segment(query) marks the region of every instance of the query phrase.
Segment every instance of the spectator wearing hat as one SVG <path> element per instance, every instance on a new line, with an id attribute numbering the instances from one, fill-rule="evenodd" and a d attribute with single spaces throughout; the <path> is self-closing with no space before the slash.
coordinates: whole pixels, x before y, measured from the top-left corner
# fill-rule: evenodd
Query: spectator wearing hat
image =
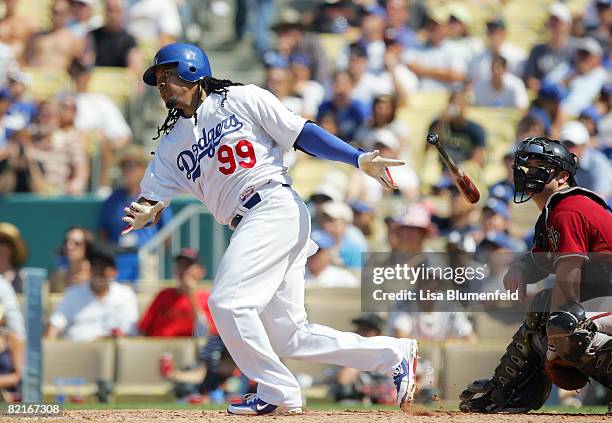
<path id="1" fill-rule="evenodd" d="M 388 236 L 391 249 L 393 253 L 412 254 L 418 254 L 423 252 L 426 239 L 432 236 L 434 232 L 430 211 L 422 203 L 411 203 L 403 213 L 388 222 Z"/>
<path id="2" fill-rule="evenodd" d="M 302 116 L 308 119 L 315 119 L 317 114 L 318 109 L 325 97 L 325 89 L 322 84 L 312 79 L 310 67 L 310 62 L 307 56 L 298 53 L 291 56 L 289 60 L 289 69 L 293 79 L 294 92 L 301 97 L 303 102 L 302 111 Z"/>
<path id="3" fill-rule="evenodd" d="M 7 87 L 10 94 L 11 104 L 3 120 L 4 124 L 8 130 L 6 135 L 10 136 L 13 131 L 28 128 L 31 124 L 37 113 L 37 106 L 34 102 L 26 100 L 24 97 L 26 92 L 32 81 L 30 76 L 23 72 L 18 70 L 12 70 L 7 75 L 7 79 L 8 83 Z"/>
<path id="4" fill-rule="evenodd" d="M 318 229 L 311 234 L 311 239 L 318 245 L 318 251 L 307 259 L 305 281 L 307 287 L 313 286 L 326 287 L 359 287 L 359 282 L 355 275 L 346 269 L 333 265 L 333 257 L 332 250 L 336 244 L 333 237 L 323 230 Z"/>
<path id="5" fill-rule="evenodd" d="M 296 11 L 292 9 L 285 9 L 281 11 L 279 21 L 271 28 L 277 35 L 276 47 L 281 56 L 288 60 L 293 54 L 300 54 L 306 57 L 310 64 L 311 78 L 325 86 L 329 78 L 327 59 L 325 52 L 320 42 L 317 34 L 306 30 L 300 18 L 300 14 Z"/>
<path id="6" fill-rule="evenodd" d="M 80 226 L 72 226 L 65 231 L 63 242 L 59 249 L 56 268 L 49 280 L 50 286 L 50 292 L 56 293 L 62 292 L 70 286 L 88 282 L 91 278 L 91 271 L 90 264 L 87 258 L 94 249 L 95 237 L 91 231 Z"/>
<path id="7" fill-rule="evenodd" d="M 0 222 L 0 276 L 11 285 L 15 292 L 22 293 L 23 289 L 24 278 L 21 271 L 21 267 L 25 264 L 28 253 L 26 242 L 21 237 L 19 229 L 13 224 L 6 222 Z"/>
<path id="8" fill-rule="evenodd" d="M 487 42 L 488 44 L 486 49 L 474 57 L 468 64 L 467 79 L 474 83 L 479 81 L 486 80 L 491 75 L 491 65 L 492 57 L 498 55 L 504 57 L 507 62 L 507 71 L 516 76 L 522 77 L 526 56 L 525 52 L 520 48 L 506 42 L 507 35 L 506 22 L 502 17 L 495 17 L 487 22 L 486 26 Z"/>
<path id="9" fill-rule="evenodd" d="M 351 368 L 339 368 L 331 384 L 330 391 L 336 403 L 347 404 L 361 403 L 370 404 L 395 404 L 393 397 L 396 394 L 396 390 L 387 375 L 380 374 L 372 372 L 366 372 Z M 360 336 L 367 337 L 380 337 L 384 331 L 385 320 L 375 313 L 364 313 L 350 321 L 355 327 L 354 333 Z"/>
<path id="10" fill-rule="evenodd" d="M 375 209 L 365 202 L 359 201 L 353 201 L 348 204 L 353 212 L 353 225 L 360 230 L 362 234 L 366 237 L 370 251 L 379 251 L 383 248 L 385 243 L 382 222 L 376 218 Z"/>
<path id="11" fill-rule="evenodd" d="M 364 177 L 362 172 L 353 171 L 351 174 L 347 197 L 351 199 L 360 200 L 372 204 L 379 202 L 387 193 L 377 182 L 371 178 Z M 399 141 L 395 135 L 391 130 L 384 128 L 372 130 L 364 141 L 363 145 L 366 151 L 371 151 L 378 150 L 383 157 L 399 158 L 401 147 Z M 417 197 L 419 192 L 419 181 L 416 173 L 409 164 L 393 169 L 389 169 L 390 174 L 397 187 L 397 192 L 407 200 L 413 199 Z M 393 195 L 393 191 L 388 194 Z"/>
<path id="12" fill-rule="evenodd" d="M 202 282 L 206 272 L 205 267 L 201 264 L 198 252 L 190 248 L 184 248 L 175 258 L 175 277 L 177 281 L 177 287 L 162 289 L 153 300 L 139 322 L 138 328 L 141 334 L 146 336 L 167 337 L 189 337 L 198 334 L 218 335 L 208 305 L 209 292 L 197 288 L 198 284 Z"/>
<path id="13" fill-rule="evenodd" d="M 500 199 L 494 198 L 489 198 L 482 209 L 481 220 L 481 227 L 470 233 L 477 244 L 487 238 L 489 234 L 502 233 L 506 234 L 511 241 L 507 249 L 514 252 L 523 252 L 526 248 L 525 243 L 521 240 L 513 238 L 510 232 L 510 221 L 509 204 Z"/>
<path id="14" fill-rule="evenodd" d="M 467 93 L 464 91 L 455 91 L 450 95 L 448 105 L 444 112 L 430 124 L 429 130 L 438 133 L 440 137 L 440 142 L 445 145 L 446 150 L 455 163 L 460 163 L 467 160 L 471 161 L 480 167 L 484 166 L 485 154 L 486 137 L 484 129 L 477 123 L 466 118 L 466 112 L 468 105 Z M 425 148 L 430 148 L 431 144 L 427 144 Z"/>
<path id="15" fill-rule="evenodd" d="M 4 16 L 0 20 L 0 41 L 10 47 L 14 56 L 18 62 L 22 62 L 26 45 L 31 36 L 39 30 L 38 25 L 32 17 L 22 13 L 17 13 L 17 4 L 19 0 L 4 0 Z"/>
<path id="16" fill-rule="evenodd" d="M 91 278 L 89 283 L 74 285 L 67 289 L 62 299 L 50 317 L 47 335 L 48 339 L 55 339 L 61 336 L 68 340 L 86 342 L 101 338 L 122 336 L 135 334 L 138 317 L 138 308 L 135 294 L 132 289 L 115 281 L 117 273 L 115 260 L 112 254 L 101 250 L 92 252 L 88 258 L 91 266 Z"/>
<path id="17" fill-rule="evenodd" d="M 489 197 L 499 199 L 507 204 L 514 200 L 514 192 L 513 171 L 512 166 L 514 159 L 514 147 L 503 156 L 503 162 L 505 173 L 505 178 L 495 183 L 489 187 Z"/>
<path id="18" fill-rule="evenodd" d="M 601 118 L 601 116 L 596 106 L 589 106 L 581 111 L 578 117 L 578 121 L 584 125 L 587 129 L 592 140 L 595 144 L 599 145 L 600 143 L 597 137 L 599 133 L 599 125 Z"/>
<path id="19" fill-rule="evenodd" d="M 565 115 L 576 116 L 585 108 L 592 104 L 600 92 L 608 76 L 607 72 L 601 65 L 603 52 L 598 42 L 591 38 L 584 38 L 579 41 L 576 47 L 574 59 L 575 66 L 562 73 L 556 73 L 556 75 L 548 75 L 547 80 L 552 81 L 556 81 L 567 87 L 568 94 L 561 103 L 561 110 Z"/>
<path id="20" fill-rule="evenodd" d="M 326 231 L 333 239 L 335 245 L 333 249 L 339 264 L 350 269 L 359 269 L 361 266 L 361 253 L 367 250 L 367 242 L 364 236 L 356 227 L 352 225 L 353 219 L 353 215 L 352 211 L 348 205 L 339 201 L 332 201 L 324 204 L 321 208 L 321 215 L 317 217 L 320 223 L 320 228 Z"/>
<path id="21" fill-rule="evenodd" d="M 575 175 L 576 183 L 580 186 L 591 190 L 608 200 L 612 197 L 612 184 L 610 163 L 606 156 L 599 150 L 588 145 L 590 136 L 586 127 L 581 123 L 577 121 L 571 121 L 566 123 L 562 126 L 559 138 L 560 142 L 572 153 L 578 157 L 578 168 Z"/>
<path id="22" fill-rule="evenodd" d="M 105 0 L 105 14 L 106 16 L 104 26 L 94 29 L 89 32 L 89 36 L 93 39 L 93 44 L 95 49 L 96 59 L 95 65 L 127 68 L 135 74 L 141 71 L 143 62 L 141 54 L 137 46 L 135 38 L 125 30 L 125 10 L 123 0 Z"/>
<path id="23" fill-rule="evenodd" d="M 572 22 L 572 17 L 569 9 L 565 4 L 556 2 L 550 5 L 548 12 L 549 16 L 546 27 L 549 34 L 549 39 L 547 43 L 535 45 L 531 50 L 525 68 L 523 78 L 528 89 L 535 90 L 539 90 L 542 81 L 553 71 L 558 72 L 563 69 L 568 70 L 574 55 L 575 48 L 570 37 L 570 30 Z"/>
<path id="24" fill-rule="evenodd" d="M 539 89 L 537 98 L 532 102 L 528 114 L 537 118 L 544 124 L 544 135 L 555 138 L 557 135 L 563 120 L 563 114 L 560 106 L 562 102 L 567 96 L 567 90 L 562 84 L 543 82 Z"/>
<path id="25" fill-rule="evenodd" d="M 338 129 L 338 137 L 348 142 L 354 141 L 356 132 L 367 122 L 369 112 L 367 106 L 360 101 L 352 98 L 355 81 L 348 71 L 338 71 L 334 73 L 332 83 L 332 94 L 331 99 L 325 101 L 321 104 L 317 113 L 318 122 L 325 115 L 331 114 L 335 117 L 335 121 Z"/>
<path id="26" fill-rule="evenodd" d="M 83 57 L 92 53 L 88 48 L 84 35 L 79 36 L 74 34 L 68 27 L 69 20 L 71 16 L 70 3 L 68 0 L 56 0 L 52 5 L 51 29 L 47 32 L 41 32 L 34 35 L 28 40 L 24 54 L 25 63 L 29 66 L 38 67 L 53 70 L 68 71 L 73 63 Z"/>
<path id="27" fill-rule="evenodd" d="M 20 339 L 25 339 L 25 329 L 23 317 L 15 292 L 23 292 L 23 276 L 19 270 L 21 266 L 26 261 L 27 254 L 25 242 L 21 238 L 18 229 L 12 224 L 5 222 L 0 222 L 0 305 L 3 305 L 5 325 L 8 329 L 17 334 Z"/>
<path id="28" fill-rule="evenodd" d="M 473 87 L 474 99 L 473 103 L 475 106 L 492 107 L 502 107 L 518 109 L 525 109 L 529 105 L 529 101 L 526 89 L 522 80 L 516 76 L 507 71 L 507 60 L 501 55 L 492 56 L 491 63 L 491 70 L 490 77 L 476 82 Z"/>
<path id="29" fill-rule="evenodd" d="M 21 376 L 24 369 L 24 361 L 25 355 L 23 338 L 9 327 L 5 318 L 6 309 L 3 303 L 3 298 L 0 296 L 0 399 L 4 402 L 12 402 L 21 400 L 20 389 Z"/>
<path id="30" fill-rule="evenodd" d="M 121 185 L 101 204 L 98 215 L 97 228 L 100 238 L 117 252 L 117 281 L 122 282 L 136 283 L 140 280 L 151 281 L 158 280 L 156 252 L 149 256 L 146 267 L 141 269 L 139 265 L 138 249 L 149 241 L 173 216 L 170 208 L 164 209 L 159 220 L 156 224 L 148 226 L 139 231 L 133 231 L 126 235 L 120 235 L 124 225 L 120 218 L 124 213 L 124 208 L 132 202 L 137 200 L 140 192 L 140 182 L 146 169 L 149 157 L 141 147 L 133 145 L 125 150 L 120 158 L 119 164 L 121 171 Z"/>
<path id="31" fill-rule="evenodd" d="M 407 49 L 403 54 L 402 60 L 411 71 L 419 78 L 421 90 L 450 90 L 454 84 L 460 83 L 464 80 L 466 64 L 447 41 L 448 37 L 448 26 L 449 12 L 443 7 L 435 7 L 429 14 L 425 28 L 425 42 L 421 47 Z"/>
<path id="32" fill-rule="evenodd" d="M 469 26 L 472 21 L 469 11 L 460 5 L 456 4 L 451 6 L 449 10 L 450 14 L 448 21 L 448 31 L 449 35 L 448 44 L 461 58 L 466 69 L 473 58 L 480 54 L 484 51 L 484 46 L 480 38 L 469 35 Z"/>

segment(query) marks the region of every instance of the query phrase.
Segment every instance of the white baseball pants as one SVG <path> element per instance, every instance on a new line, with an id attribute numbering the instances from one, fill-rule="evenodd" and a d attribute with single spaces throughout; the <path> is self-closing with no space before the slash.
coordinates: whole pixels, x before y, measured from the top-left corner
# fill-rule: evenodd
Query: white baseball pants
<path id="1" fill-rule="evenodd" d="M 268 403 L 290 407 L 301 407 L 302 399 L 299 384 L 279 358 L 301 359 L 390 374 L 402 360 L 399 339 L 384 336 L 365 338 L 353 333 L 343 332 L 308 322 L 304 305 L 304 277 L 306 258 L 316 251 L 310 239 L 310 218 L 306 205 L 291 188 L 276 186 L 260 192 L 263 200 L 247 213 L 232 236 L 230 244 L 223 257 L 213 285 L 209 303 L 214 321 L 222 339 L 240 370 L 248 377 L 258 383 L 258 396 Z"/>

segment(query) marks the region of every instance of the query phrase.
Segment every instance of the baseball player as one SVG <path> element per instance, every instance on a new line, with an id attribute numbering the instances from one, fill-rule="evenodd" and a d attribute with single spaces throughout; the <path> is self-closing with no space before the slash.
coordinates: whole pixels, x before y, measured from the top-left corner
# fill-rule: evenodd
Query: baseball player
<path id="1" fill-rule="evenodd" d="M 554 287 L 537 293 L 528 307 L 525 321 L 514 336 L 492 379 L 475 381 L 461 395 L 460 409 L 464 411 L 487 412 L 524 412 L 542 407 L 549 394 L 552 382 L 564 389 L 575 390 L 585 386 L 590 377 L 607 387 L 612 388 L 612 221 L 612 215 L 605 201 L 595 193 L 577 186 L 574 179 L 577 166 L 577 158 L 557 142 L 543 137 L 531 137 L 521 142 L 514 155 L 513 167 L 515 191 L 514 202 L 520 203 L 533 199 L 542 212 L 536 225 L 534 247 L 531 251 L 512 264 L 504 278 L 505 289 L 517 290 L 524 296 L 525 284 L 534 283 L 553 273 L 555 280 Z"/>
<path id="2" fill-rule="evenodd" d="M 312 123 L 289 111 L 269 92 L 253 85 L 243 85 L 213 78 L 207 55 L 195 45 L 171 44 L 160 49 L 143 76 L 144 82 L 157 88 L 170 113 L 158 131 L 161 141 L 141 183 L 141 198 L 125 209 L 124 221 L 129 225 L 123 232 L 141 228 L 157 219 L 161 210 L 179 193 L 191 193 L 205 204 L 219 223 L 229 225 L 234 231 L 213 284 L 209 305 L 217 329 L 235 362 L 244 374 L 258 383 L 258 392 L 246 397 L 242 403 L 228 405 L 228 412 L 241 415 L 301 413 L 302 399 L 298 382 L 281 361 L 285 357 L 327 363 L 388 374 L 394 378 L 399 406 L 408 404 L 414 395 L 417 345 L 415 340 L 384 337 L 365 338 L 308 322 L 304 306 L 304 270 L 307 257 L 316 252 L 316 245 L 310 239 L 310 217 L 305 204 L 292 189 L 282 161 L 282 152 L 293 147 L 314 156 L 353 164 L 388 188 L 395 187 L 386 166 L 398 166 L 404 162 L 381 158 L 377 152 L 361 152 Z"/>

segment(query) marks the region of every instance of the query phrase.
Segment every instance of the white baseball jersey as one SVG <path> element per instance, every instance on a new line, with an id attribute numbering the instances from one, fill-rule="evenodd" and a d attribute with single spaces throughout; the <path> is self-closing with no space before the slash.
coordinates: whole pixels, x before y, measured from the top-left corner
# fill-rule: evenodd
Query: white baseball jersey
<path id="1" fill-rule="evenodd" d="M 292 147 L 307 120 L 290 111 L 271 93 L 254 85 L 228 87 L 227 99 L 221 108 L 223 96 L 218 94 L 210 94 L 196 111 L 197 118 L 179 118 L 170 133 L 163 137 L 141 183 L 141 196 L 147 199 L 167 203 L 179 193 L 191 193 L 204 203 L 219 223 L 229 224 L 238 206 L 261 186 L 271 181 L 290 183 L 286 168 L 283 164 L 283 151 Z"/>

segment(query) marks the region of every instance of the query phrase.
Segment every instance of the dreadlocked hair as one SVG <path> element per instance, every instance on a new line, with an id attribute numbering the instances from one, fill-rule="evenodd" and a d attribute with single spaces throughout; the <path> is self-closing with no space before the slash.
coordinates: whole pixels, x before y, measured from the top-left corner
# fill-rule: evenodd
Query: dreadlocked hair
<path id="1" fill-rule="evenodd" d="M 227 87 L 234 86 L 241 86 L 244 84 L 225 79 L 218 79 L 206 76 L 199 81 L 200 86 L 206 93 L 208 95 L 215 93 L 223 96 L 221 103 L 221 107 L 224 107 L 228 92 Z M 162 125 L 157 128 L 157 134 L 152 140 L 157 140 L 163 135 L 167 135 L 172 129 L 180 117 L 183 116 L 182 110 L 175 108 L 171 108 L 168 113 Z"/>

